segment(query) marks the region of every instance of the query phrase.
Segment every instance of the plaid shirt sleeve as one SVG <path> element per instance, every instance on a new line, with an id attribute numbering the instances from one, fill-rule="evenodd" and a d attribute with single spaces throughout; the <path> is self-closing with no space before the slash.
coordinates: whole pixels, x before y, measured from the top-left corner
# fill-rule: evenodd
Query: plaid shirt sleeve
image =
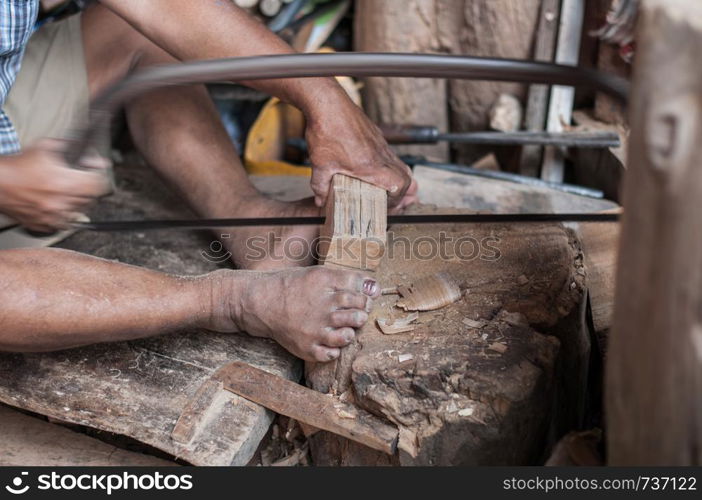
<path id="1" fill-rule="evenodd" d="M 0 0 L 0 104 L 3 108 L 5 101 L 19 71 L 25 47 L 30 36 L 38 13 L 39 0 Z M 14 127 L 3 109 L 0 113 L 0 155 L 19 153 L 20 145 Z"/>

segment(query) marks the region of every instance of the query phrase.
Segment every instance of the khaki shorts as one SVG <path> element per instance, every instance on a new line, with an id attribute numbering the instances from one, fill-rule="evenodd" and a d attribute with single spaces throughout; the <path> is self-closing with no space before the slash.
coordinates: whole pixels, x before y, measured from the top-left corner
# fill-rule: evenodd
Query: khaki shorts
<path id="1" fill-rule="evenodd" d="M 5 103 L 4 109 L 16 129 L 22 149 L 42 138 L 67 138 L 72 130 L 87 124 L 90 97 L 89 92 L 87 70 L 84 57 L 80 14 L 61 21 L 45 25 L 32 35 L 27 45 L 20 71 Z M 28 237 L 22 230 L 15 229 L 0 232 L 0 249 L 45 246 L 55 243 L 60 236 L 39 239 Z M 0 228 L 11 226 L 13 222 L 0 214 Z"/>

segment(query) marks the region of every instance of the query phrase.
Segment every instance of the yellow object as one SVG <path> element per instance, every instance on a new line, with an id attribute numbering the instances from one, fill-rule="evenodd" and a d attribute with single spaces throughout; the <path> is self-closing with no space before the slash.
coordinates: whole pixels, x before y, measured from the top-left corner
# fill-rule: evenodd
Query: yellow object
<path id="1" fill-rule="evenodd" d="M 311 176 L 311 168 L 298 166 L 284 161 L 287 140 L 293 138 L 302 138 L 304 134 L 304 117 L 302 113 L 292 106 L 282 102 L 276 98 L 272 98 L 264 107 L 249 132 L 245 146 L 244 161 L 247 171 L 252 175 L 264 175 Z"/>
<path id="2" fill-rule="evenodd" d="M 265 105 L 251 128 L 247 138 L 244 154 L 244 163 L 247 171 L 250 175 L 269 176 L 279 175 L 290 176 L 311 176 L 311 167 L 298 166 L 285 161 L 287 144 L 288 139 L 304 139 L 305 117 L 298 109 L 275 98 L 271 98 Z M 348 77 L 336 78 L 355 103 L 360 106 L 360 94 L 354 81 Z"/>

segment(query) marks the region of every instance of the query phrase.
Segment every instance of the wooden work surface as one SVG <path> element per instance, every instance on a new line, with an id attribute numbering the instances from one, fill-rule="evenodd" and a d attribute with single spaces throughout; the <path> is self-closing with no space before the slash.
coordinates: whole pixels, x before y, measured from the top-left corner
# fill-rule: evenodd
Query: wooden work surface
<path id="1" fill-rule="evenodd" d="M 39 466 L 50 467 L 74 466 L 78 467 L 95 466 L 132 467 L 136 466 L 153 467 L 175 466 L 175 463 L 155 457 L 121 449 L 89 436 L 20 412 L 0 404 L 0 466 L 27 467 Z"/>
<path id="2" fill-rule="evenodd" d="M 240 360 L 289 379 L 299 380 L 302 371 L 299 362 L 272 341 L 237 334 L 227 335 L 191 331 L 148 340 L 101 345 L 49 354 L 0 354 L 0 400 L 8 404 L 62 420 L 128 436 L 197 465 L 244 465 L 250 461 L 273 419 L 273 413 L 231 394 L 213 409 L 213 417 L 194 442 L 187 447 L 171 441 L 170 434 L 183 408 L 201 385 L 215 370 L 231 361 Z M 216 269 L 218 265 L 204 259 L 200 252 L 207 251 L 215 257 L 209 246 L 214 239 L 209 233 L 179 232 L 150 232 L 146 233 L 82 233 L 75 235 L 60 246 L 123 262 L 179 274 L 198 274 Z M 145 166 L 119 168 L 117 193 L 103 200 L 92 215 L 94 219 L 176 218 L 189 216 L 180 203 Z"/>
<path id="3" fill-rule="evenodd" d="M 573 326 L 563 326 L 566 317 L 578 314 L 585 282 L 577 240 L 561 225 L 530 225 L 520 229 L 507 226 L 453 225 L 391 228 L 395 236 L 415 238 L 444 231 L 448 236 L 498 237 L 501 260 L 398 260 L 378 273 L 383 287 L 403 283 L 416 275 L 448 270 L 469 293 L 457 303 L 439 311 L 421 313 L 415 331 L 390 337 L 379 333 L 373 321 L 361 333 L 352 367 L 342 367 L 336 390 L 353 387 L 358 405 L 401 426 L 402 463 L 520 463 L 537 461 L 543 439 L 554 421 L 568 421 L 554 406 L 559 399 L 560 360 L 578 359 L 578 353 L 565 355 L 577 334 Z M 169 436 L 181 411 L 200 386 L 218 367 L 237 359 L 297 381 L 301 365 L 272 342 L 243 335 L 220 335 L 185 331 L 177 335 L 136 342 L 97 346 L 51 354 L 0 355 L 0 400 L 44 415 L 132 437 L 197 465 L 247 464 L 270 424 L 273 414 L 233 395 L 218 399 L 214 417 L 189 447 L 176 445 Z M 470 206 L 480 210 L 524 211 L 589 210 L 612 208 L 607 202 L 428 169 L 417 168 L 422 202 L 455 207 Z M 79 233 L 61 246 L 169 272 L 195 275 L 218 267 L 201 256 L 213 240 L 207 233 L 152 232 L 115 234 Z M 118 194 L 103 201 L 94 218 L 184 217 L 180 204 L 145 168 L 122 168 Z M 377 456 L 347 453 L 354 446 L 329 441 L 316 447 L 318 463 L 378 463 Z M 381 299 L 373 317 L 404 315 L 393 306 L 394 296 Z M 583 378 L 575 365 L 568 365 L 570 378 Z M 406 452 L 413 444 L 421 445 L 414 459 Z M 495 343 L 507 346 L 503 353 L 490 348 Z"/>
<path id="4" fill-rule="evenodd" d="M 390 464 L 425 465 L 511 465 L 540 463 L 547 451 L 548 437 L 580 425 L 584 412 L 589 375 L 590 337 L 585 327 L 584 306 L 588 280 L 583 253 L 576 232 L 559 224 L 451 224 L 389 227 L 386 254 L 376 273 L 382 287 L 408 286 L 422 276 L 445 272 L 466 292 L 460 300 L 440 310 L 420 312 L 414 331 L 392 335 L 383 334 L 376 324 L 376 318 L 402 318 L 410 314 L 394 306 L 399 297 L 390 294 L 379 299 L 369 321 L 332 376 L 314 371 L 308 381 L 316 390 L 348 395 L 361 407 L 400 426 L 400 455 L 393 459 L 327 433 L 313 436 L 313 456 L 318 464 L 359 465 Z M 418 167 L 415 171 L 420 187 L 420 199 L 442 205 L 500 212 L 594 211 L 613 207 L 611 203 L 557 192 Z M 453 243 L 445 243 L 442 253 L 431 247 L 443 238 L 447 241 L 467 241 L 462 259 Z M 453 209 L 424 205 L 411 210 L 424 213 L 447 213 Z M 413 243 L 414 255 L 404 255 L 402 240 Z M 471 256 L 471 245 L 477 243 L 478 252 Z"/>

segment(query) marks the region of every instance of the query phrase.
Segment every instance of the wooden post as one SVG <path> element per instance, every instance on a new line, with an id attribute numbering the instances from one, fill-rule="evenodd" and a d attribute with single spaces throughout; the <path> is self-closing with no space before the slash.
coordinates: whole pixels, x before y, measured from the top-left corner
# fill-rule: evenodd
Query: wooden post
<path id="1" fill-rule="evenodd" d="M 631 140 L 629 170 L 625 179 L 624 214 L 620 252 L 614 324 L 608 357 L 606 406 L 610 465 L 700 465 L 702 461 L 702 173 L 698 160 L 702 157 L 702 67 L 699 63 L 702 43 L 702 3 L 688 0 L 644 0 L 640 11 L 633 95 L 630 106 Z"/>
<path id="2" fill-rule="evenodd" d="M 555 59 L 556 63 L 575 66 L 578 64 L 585 9 L 585 0 L 563 0 L 561 11 L 560 25 Z M 552 86 L 546 128 L 548 132 L 561 132 L 571 123 L 575 91 L 573 87 L 559 86 Z M 562 149 L 547 146 L 544 151 L 544 156 L 541 173 L 541 179 L 553 182 L 564 182 L 564 154 Z"/>
<path id="3" fill-rule="evenodd" d="M 542 0 L 538 28 L 536 36 L 533 59 L 537 61 L 552 62 L 554 57 L 557 35 L 557 31 L 560 7 L 560 0 Z M 529 87 L 524 128 L 529 131 L 543 131 L 545 127 L 548 108 L 549 94 L 549 85 L 535 84 Z M 539 146 L 527 146 L 522 149 L 520 170 L 521 174 L 535 177 L 539 177 L 543 152 L 543 148 Z"/>

